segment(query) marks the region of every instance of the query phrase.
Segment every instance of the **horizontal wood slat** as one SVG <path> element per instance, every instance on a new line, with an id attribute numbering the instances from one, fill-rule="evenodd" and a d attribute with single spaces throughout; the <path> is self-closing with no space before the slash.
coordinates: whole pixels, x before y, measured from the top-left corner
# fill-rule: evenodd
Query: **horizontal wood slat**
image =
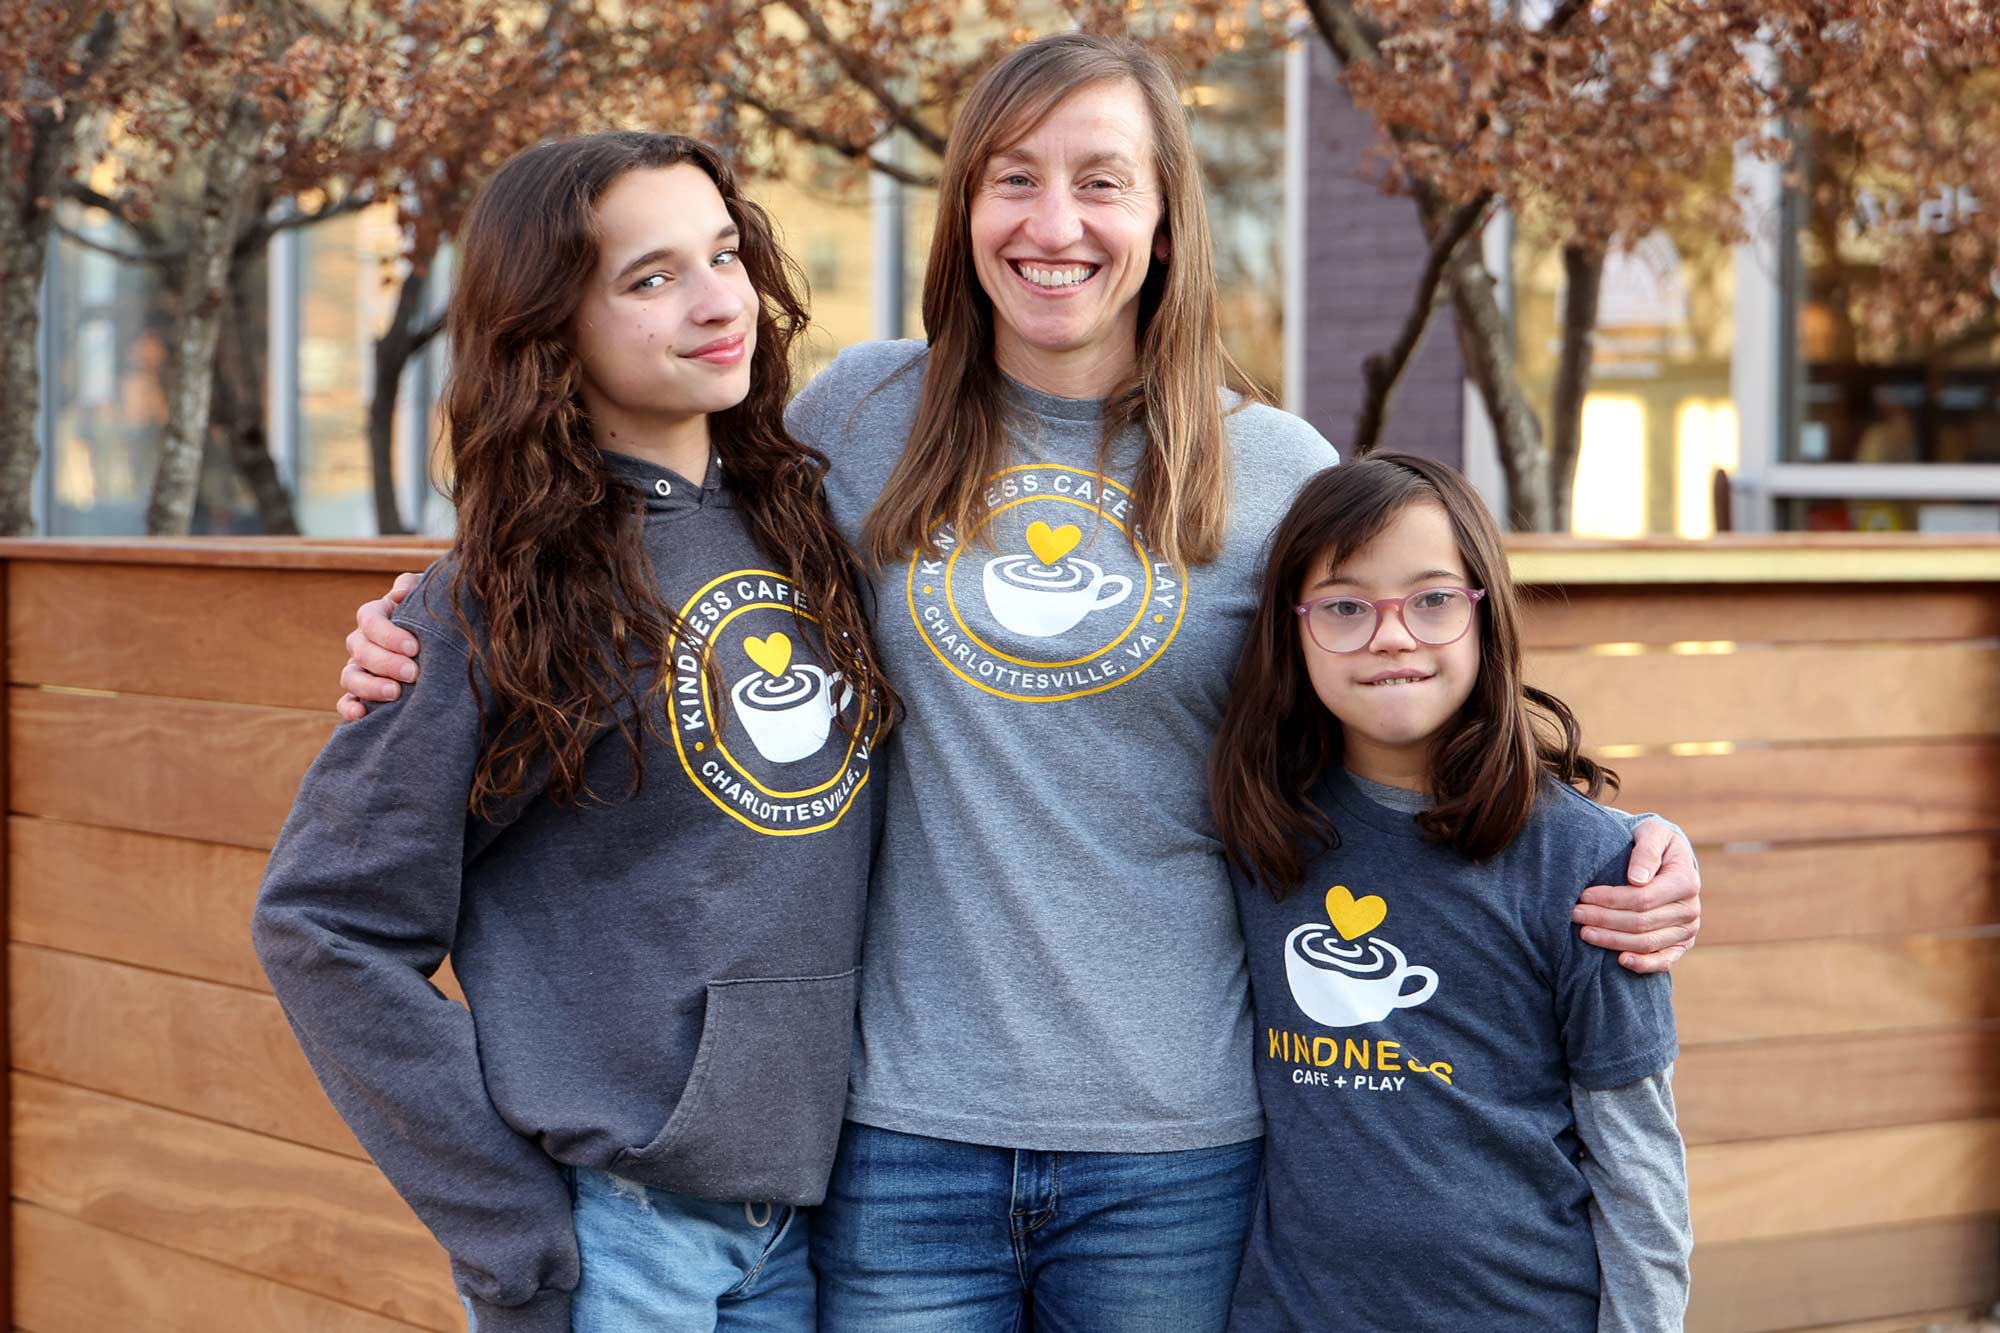
<path id="1" fill-rule="evenodd" d="M 14 1320 L 23 1333 L 104 1333 L 108 1330 L 143 1330 L 147 1333 L 406 1333 L 425 1326 L 398 1321 L 155 1244 L 126 1237 L 33 1205 L 14 1204 L 15 1236 Z M 462 1322 L 427 1326 L 441 1330 L 462 1329 Z"/>
<path id="2" fill-rule="evenodd" d="M 1950 1026 L 2000 1018 L 2000 935 L 1923 935 L 1697 948 L 1676 966 L 1675 1012 L 1683 1044 Z"/>
<path id="3" fill-rule="evenodd" d="M 251 943 L 250 922 L 267 856 L 265 851 L 17 816 L 8 821 L 12 937 L 18 941 L 267 992 L 269 987 Z M 464 997 L 447 960 L 431 980 L 443 993 L 463 1004 Z"/>
<path id="4" fill-rule="evenodd" d="M 250 942 L 250 920 L 267 857 L 266 851 L 17 816 L 8 819 L 7 837 L 12 939 L 240 986 L 269 989 Z"/>
<path id="5" fill-rule="evenodd" d="M 1703 909 L 1702 946 L 1950 929 L 2000 923 L 2000 839 L 1984 835 L 1796 845 L 1754 851 L 1702 850 Z"/>
<path id="6" fill-rule="evenodd" d="M 1686 1328 L 1689 1333 L 1744 1333 L 1891 1316 L 1903 1311 L 1976 1306 L 2000 1297 L 2000 1219 L 1991 1216 L 1929 1222 L 1889 1228 L 1732 1244 L 1698 1244 L 1693 1261 L 1693 1280 Z"/>
<path id="7" fill-rule="evenodd" d="M 1832 648 L 1821 645 L 1783 646 L 1701 656 L 1661 651 L 1627 655 L 1543 651 L 1527 655 L 1524 678 L 1562 699 L 1577 714 L 1587 745 L 1662 745 L 1679 742 L 1830 742 L 2000 735 L 2000 645 L 1940 643 Z"/>
<path id="8" fill-rule="evenodd" d="M 1700 1246 L 2000 1213 L 2000 1118 L 1880 1128 L 1743 1143 L 1711 1144 L 1689 1149 L 1688 1166 L 1695 1236 Z"/>
<path id="9" fill-rule="evenodd" d="M 1690 832 L 1697 844 L 1824 841 L 1830 839 L 1959 834 L 2000 830 L 2000 743 L 1981 741 L 1886 745 L 1808 746 L 1745 750 L 1719 755 L 1647 755 L 1618 759 L 1614 764 L 1625 784 L 1615 803 L 1623 809 L 1660 811 Z"/>
<path id="10" fill-rule="evenodd" d="M 299 781 L 336 724 L 331 713 L 128 695 L 90 695 L 13 686 L 9 691 L 9 787 L 12 812 L 269 850 L 282 826 Z"/>
<path id="11" fill-rule="evenodd" d="M 1872 1127 L 2000 1116 L 2000 1023 L 1943 1030 L 1683 1046 L 1673 1077 L 1681 1133 L 1689 1144 L 1773 1138 Z"/>
<path id="12" fill-rule="evenodd" d="M 8 567 L 8 683 L 50 685 L 329 711 L 340 692 L 336 679 L 347 654 L 343 641 L 360 603 L 383 595 L 389 581 L 383 575 L 22 562 Z M 46 632 L 59 623 L 63 633 Z"/>
<path id="13" fill-rule="evenodd" d="M 375 1168 L 365 1162 L 18 1073 L 13 1080 L 15 1194 L 21 1199 L 123 1235 L 160 1244 L 407 1322 L 438 1329 L 456 1328 L 461 1315 L 441 1249 Z"/>
<path id="14" fill-rule="evenodd" d="M 1977 585 L 1921 584 L 1892 586 L 1767 584 L 1726 586 L 1525 588 L 1524 644 L 1531 649 L 1627 642 L 1661 645 L 1682 642 L 1796 643 L 1879 642 L 1980 639 L 2000 636 L 2000 588 Z"/>
<path id="15" fill-rule="evenodd" d="M 17 944 L 9 949 L 13 1067 L 65 1083 L 364 1159 L 366 1155 L 324 1095 L 299 1048 L 275 998 L 265 994 Z"/>

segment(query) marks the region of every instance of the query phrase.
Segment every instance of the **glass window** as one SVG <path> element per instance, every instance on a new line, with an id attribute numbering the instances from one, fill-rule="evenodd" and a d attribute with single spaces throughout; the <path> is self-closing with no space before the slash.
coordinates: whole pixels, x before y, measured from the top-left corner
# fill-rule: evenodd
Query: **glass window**
<path id="1" fill-rule="evenodd" d="M 1897 280 L 1883 268 L 1886 248 L 1929 234 L 1943 251 L 1960 229 L 1973 225 L 1981 205 L 1966 190 L 1940 186 L 1918 198 L 1891 174 L 1871 168 L 1850 139 L 1818 133 L 1806 141 L 1798 239 L 1801 278 L 1797 330 L 1801 377 L 1797 430 L 1786 442 L 1786 461 L 1817 464 L 2000 463 L 2000 334 L 1993 321 L 1941 340 L 1929 331 L 1888 315 L 1883 285 Z"/>
<path id="2" fill-rule="evenodd" d="M 51 243 L 52 363 L 43 367 L 42 390 L 51 399 L 53 427 L 48 445 L 52 504 L 44 519 L 47 533 L 60 536 L 132 535 L 142 533 L 168 410 L 165 376 L 174 322 L 163 304 L 157 269 L 125 262 L 59 237 Z M 65 221 L 81 234 L 106 244 L 130 249 L 133 240 L 102 212 L 63 205 Z"/>
<path id="3" fill-rule="evenodd" d="M 385 204 L 302 229 L 298 235 L 302 277 L 297 342 L 298 422 L 295 502 L 302 531 L 312 535 L 367 535 L 377 531 L 366 424 L 374 375 L 374 340 L 387 326 L 396 304 L 399 239 L 393 207 Z M 399 411 L 393 437 L 393 472 L 400 495 L 420 444 L 409 429 L 412 413 Z M 410 392 L 415 373 L 406 367 L 404 391 Z M 404 497 L 403 524 L 414 522 Z"/>
<path id="4" fill-rule="evenodd" d="M 797 359 L 797 385 L 802 386 L 842 348 L 873 337 L 873 235 L 867 169 L 829 150 L 799 149 L 768 165 L 746 188 L 776 222 L 780 242 L 805 271 L 809 283 L 808 306 L 812 320 Z"/>
<path id="5" fill-rule="evenodd" d="M 1729 384 L 1734 340 L 1735 250 L 1697 227 L 1661 229 L 1606 260 L 1600 292 L 1590 387 L 1583 407 L 1581 447 L 1572 498 L 1571 531 L 1578 535 L 1628 537 L 1655 534 L 1701 537 L 1714 533 L 1717 473 L 1733 475 L 1739 464 L 1738 422 Z M 1514 257 L 1518 366 L 1521 383 L 1547 429 L 1559 360 L 1564 279 L 1561 249 L 1545 231 L 1525 220 L 1518 227 Z M 1731 164 L 1725 154 L 1717 163 L 1713 188 L 1728 190 Z"/>
<path id="6" fill-rule="evenodd" d="M 1217 55 L 1186 88 L 1184 98 L 1191 108 L 1195 148 L 1202 165 L 1213 239 L 1220 322 L 1225 345 L 1240 367 L 1276 401 L 1283 401 L 1283 260 L 1285 97 L 1284 49 L 1256 31 L 1240 50 Z"/>

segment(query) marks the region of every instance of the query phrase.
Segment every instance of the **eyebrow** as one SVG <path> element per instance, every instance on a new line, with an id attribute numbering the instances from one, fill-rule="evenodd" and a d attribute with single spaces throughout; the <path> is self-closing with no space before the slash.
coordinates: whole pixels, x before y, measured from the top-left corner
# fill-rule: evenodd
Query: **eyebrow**
<path id="1" fill-rule="evenodd" d="M 1439 569 L 1431 569 L 1412 576 L 1407 582 L 1418 583 L 1440 578 L 1462 580 L 1466 577 L 1458 571 Z M 1330 575 L 1313 585 L 1314 589 L 1334 586 L 1342 584 L 1358 584 L 1359 580 Z"/>
<path id="2" fill-rule="evenodd" d="M 679 252 L 673 247 L 656 247 L 628 262 L 614 277 L 613 282 L 621 281 L 639 269 L 660 260 L 675 257 Z M 733 222 L 726 225 L 715 234 L 714 241 L 719 241 L 740 237 L 740 228 Z"/>

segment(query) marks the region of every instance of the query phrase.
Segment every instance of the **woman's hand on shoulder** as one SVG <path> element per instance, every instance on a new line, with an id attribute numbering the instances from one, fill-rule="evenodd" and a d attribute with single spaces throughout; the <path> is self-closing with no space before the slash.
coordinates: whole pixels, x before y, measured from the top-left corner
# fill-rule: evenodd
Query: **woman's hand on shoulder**
<path id="1" fill-rule="evenodd" d="M 346 638 L 348 659 L 339 676 L 343 692 L 336 707 L 342 721 L 357 721 L 366 715 L 365 701 L 388 702 L 400 697 L 400 682 L 415 682 L 418 673 L 415 659 L 420 648 L 415 635 L 393 623 L 393 613 L 417 584 L 418 574 L 400 573 L 385 597 L 362 604 L 356 611 L 356 627 Z"/>
<path id="2" fill-rule="evenodd" d="M 1700 879 L 1690 844 L 1684 836 L 1663 821 L 1651 817 L 1637 827 L 1625 885 L 1588 887 L 1572 913 L 1586 943 L 1619 952 L 1619 964 L 1636 973 L 1668 971 L 1694 944 L 1700 928 Z"/>

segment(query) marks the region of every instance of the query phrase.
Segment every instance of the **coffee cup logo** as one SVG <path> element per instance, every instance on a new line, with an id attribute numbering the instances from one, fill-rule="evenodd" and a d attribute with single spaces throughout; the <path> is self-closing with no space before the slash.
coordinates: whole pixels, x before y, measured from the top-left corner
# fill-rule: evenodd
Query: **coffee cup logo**
<path id="1" fill-rule="evenodd" d="M 986 603 L 996 621 L 1012 632 L 1028 638 L 1051 638 L 1067 633 L 1090 614 L 1124 603 L 1133 589 L 1132 579 L 1122 575 L 1107 575 L 1099 564 L 1069 554 L 1081 542 L 1081 529 L 1070 523 L 1054 529 L 1039 519 L 1027 526 L 1028 553 L 1002 555 L 986 562 L 982 576 Z"/>
<path id="2" fill-rule="evenodd" d="M 1285 941 L 1286 973 L 1295 1002 L 1314 1021 L 1326 1027 L 1350 1027 L 1379 1022 L 1396 1010 L 1421 1005 L 1436 992 L 1439 977 L 1431 968 L 1410 964 L 1402 951 L 1385 940 L 1365 938 L 1387 918 L 1387 903 L 1377 895 L 1356 899 L 1345 886 L 1336 886 L 1325 895 L 1328 923 L 1308 923 L 1293 930 Z"/>
<path id="3" fill-rule="evenodd" d="M 770 763 L 790 764 L 816 754 L 825 746 L 834 720 L 853 701 L 853 691 L 838 672 L 829 673 L 814 664 L 793 662 L 793 645 L 786 633 L 774 632 L 764 637 L 745 637 L 744 648 L 755 669 L 736 681 L 730 696 L 744 728 L 757 752 Z"/>

